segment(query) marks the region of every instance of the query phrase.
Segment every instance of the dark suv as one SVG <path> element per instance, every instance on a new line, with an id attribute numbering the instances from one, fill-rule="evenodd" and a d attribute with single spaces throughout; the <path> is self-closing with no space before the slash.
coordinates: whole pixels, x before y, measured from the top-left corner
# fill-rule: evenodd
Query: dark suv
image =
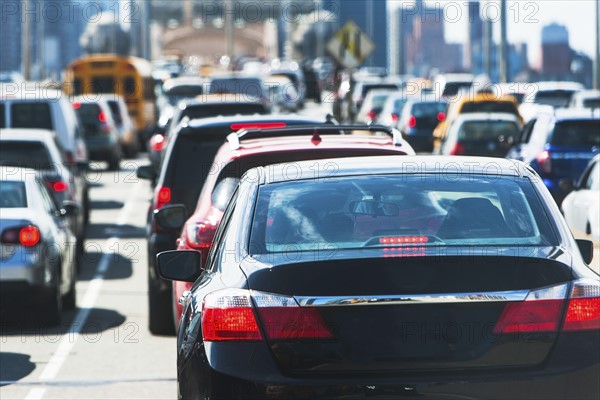
<path id="1" fill-rule="evenodd" d="M 194 210 L 202 187 L 208 176 L 219 169 L 212 163 L 218 150 L 229 133 L 242 129 L 255 128 L 263 129 L 278 128 L 295 125 L 312 125 L 324 123 L 315 119 L 287 116 L 258 116 L 215 117 L 188 121 L 179 125 L 168 138 L 163 160 L 148 213 L 148 223 L 147 227 L 149 271 L 148 275 L 149 295 L 149 330 L 155 334 L 174 334 L 172 302 L 172 283 L 159 278 L 155 266 L 156 254 L 163 251 L 176 249 L 178 234 L 161 228 L 154 222 L 154 211 L 168 204 L 184 204 L 190 213 Z M 152 180 L 156 179 L 154 169 L 148 166 L 138 168 L 138 177 Z"/>
<path id="2" fill-rule="evenodd" d="M 568 192 L 561 187 L 561 180 L 573 182 L 582 174 L 589 162 L 600 150 L 600 112 L 595 112 L 572 110 L 557 110 L 553 113 L 542 113 L 531 119 L 524 127 L 521 134 L 520 143 L 508 153 L 507 158 L 514 158 L 530 164 L 540 176 L 559 206 Z"/>

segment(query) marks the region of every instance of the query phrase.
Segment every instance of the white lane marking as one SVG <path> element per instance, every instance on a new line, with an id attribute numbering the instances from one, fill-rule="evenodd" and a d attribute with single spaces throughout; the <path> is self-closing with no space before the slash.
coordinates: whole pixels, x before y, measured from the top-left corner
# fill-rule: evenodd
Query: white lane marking
<path id="1" fill-rule="evenodd" d="M 104 251 L 97 270 L 93 278 L 89 283 L 83 300 L 78 303 L 79 310 L 74 320 L 66 333 L 63 335 L 57 348 L 44 368 L 40 376 L 39 381 L 44 382 L 49 382 L 54 380 L 68 356 L 71 350 L 76 342 L 97 299 L 110 263 L 115 242 L 119 240 L 118 235 L 116 235 L 107 240 Z M 116 226 L 121 226 L 126 225 L 130 210 L 135 204 L 135 198 L 136 190 L 131 189 L 128 199 L 118 215 Z M 48 388 L 32 388 L 24 399 L 29 400 L 42 400 Z"/>

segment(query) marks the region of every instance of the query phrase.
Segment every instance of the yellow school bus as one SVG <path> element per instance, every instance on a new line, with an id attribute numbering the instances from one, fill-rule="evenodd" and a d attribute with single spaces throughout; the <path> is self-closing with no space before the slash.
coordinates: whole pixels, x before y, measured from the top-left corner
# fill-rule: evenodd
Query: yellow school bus
<path id="1" fill-rule="evenodd" d="M 152 68 L 150 62 L 141 58 L 124 56 L 113 54 L 95 54 L 82 57 L 70 63 L 65 72 L 64 89 L 66 93 L 73 96 L 77 95 L 114 93 L 120 95 L 126 102 L 129 113 L 134 123 L 139 136 L 151 130 L 156 120 L 154 83 L 152 77 Z"/>

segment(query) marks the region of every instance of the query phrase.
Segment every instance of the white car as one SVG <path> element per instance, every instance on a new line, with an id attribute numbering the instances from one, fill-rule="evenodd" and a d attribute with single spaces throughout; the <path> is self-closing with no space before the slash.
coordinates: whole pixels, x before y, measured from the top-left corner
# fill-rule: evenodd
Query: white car
<path id="1" fill-rule="evenodd" d="M 562 204 L 562 210 L 566 220 L 573 231 L 580 233 L 590 234 L 595 240 L 600 240 L 600 155 L 596 155 L 590 162 L 588 166 L 582 175 L 573 191 L 565 198 Z"/>
<path id="2" fill-rule="evenodd" d="M 9 298 L 19 299 L 18 308 L 23 304 L 32 305 L 33 309 L 24 311 L 26 316 L 30 313 L 38 314 L 35 319 L 51 325 L 60 324 L 62 309 L 74 309 L 76 305 L 75 285 L 76 281 L 75 260 L 75 239 L 64 219 L 78 213 L 78 207 L 69 203 L 63 204 L 61 208 L 57 208 L 49 193 L 45 184 L 34 170 L 14 167 L 0 167 L 0 259 L 0 282 L 3 294 L 9 294 Z M 1 307 L 8 305 L 3 301 Z"/>
<path id="3" fill-rule="evenodd" d="M 31 83 L 32 87 L 10 83 L 0 84 L 0 128 L 30 128 L 51 130 L 56 133 L 65 151 L 68 163 L 78 163 L 87 164 L 87 154 L 83 135 L 83 131 L 73 110 L 66 94 L 59 90 L 44 87 L 36 83 Z"/>
<path id="4" fill-rule="evenodd" d="M 600 90 L 586 90 L 579 92 L 575 93 L 572 97 L 569 106 L 572 108 L 577 108 L 600 109 Z"/>

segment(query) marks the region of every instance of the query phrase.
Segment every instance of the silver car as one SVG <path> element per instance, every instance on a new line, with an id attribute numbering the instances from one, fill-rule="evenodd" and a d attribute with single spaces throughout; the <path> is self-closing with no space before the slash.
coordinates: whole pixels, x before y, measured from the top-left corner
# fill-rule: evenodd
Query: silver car
<path id="1" fill-rule="evenodd" d="M 75 308 L 76 301 L 75 288 L 75 254 L 76 240 L 65 219 L 80 211 L 73 203 L 65 202 L 61 209 L 56 206 L 43 181 L 35 170 L 4 166 L 0 168 L 0 286 L 3 299 L 0 305 L 4 307 L 11 303 L 3 300 L 18 298 L 24 300 L 17 305 L 26 304 L 33 307 L 27 313 L 36 312 L 38 320 L 46 324 L 53 325 L 60 323 L 62 310 Z"/>

